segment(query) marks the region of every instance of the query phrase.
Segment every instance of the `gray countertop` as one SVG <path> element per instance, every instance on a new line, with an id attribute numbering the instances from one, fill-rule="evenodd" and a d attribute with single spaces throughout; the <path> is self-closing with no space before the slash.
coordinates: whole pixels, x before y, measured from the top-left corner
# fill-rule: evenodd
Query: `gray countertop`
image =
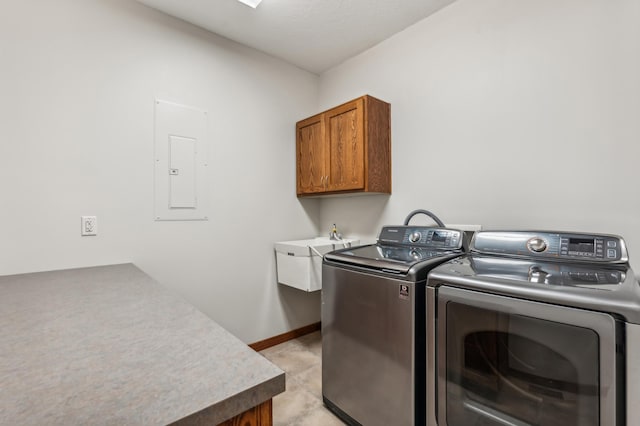
<path id="1" fill-rule="evenodd" d="M 283 372 L 192 306 L 174 296 L 132 264 L 87 268 L 6 276 L 0 278 L 0 424 L 41 425 L 63 424 L 120 425 L 162 425 L 181 420 L 191 423 L 217 424 L 267 400 L 285 390 L 285 381 Z"/>

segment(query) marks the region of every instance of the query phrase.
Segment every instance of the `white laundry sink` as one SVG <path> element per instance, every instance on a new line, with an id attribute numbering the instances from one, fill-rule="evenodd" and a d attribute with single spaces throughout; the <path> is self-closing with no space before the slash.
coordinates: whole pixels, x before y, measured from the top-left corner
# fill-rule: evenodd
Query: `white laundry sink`
<path id="1" fill-rule="evenodd" d="M 279 242 L 275 243 L 277 271 L 277 278 L 279 283 L 309 292 L 322 289 L 322 256 L 327 253 L 339 249 L 354 246 L 360 244 L 358 239 L 345 238 L 341 240 L 333 240 L 327 237 L 317 237 L 308 239 Z"/>

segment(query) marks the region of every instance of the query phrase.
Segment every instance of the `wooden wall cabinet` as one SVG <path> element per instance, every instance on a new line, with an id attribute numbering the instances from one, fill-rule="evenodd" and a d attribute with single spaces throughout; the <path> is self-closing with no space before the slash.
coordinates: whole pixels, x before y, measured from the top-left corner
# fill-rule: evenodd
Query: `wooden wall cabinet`
<path id="1" fill-rule="evenodd" d="M 366 95 L 296 123 L 296 159 L 297 196 L 313 196 L 356 193 L 391 193 L 391 151 L 390 128 L 390 104 L 370 96 Z"/>

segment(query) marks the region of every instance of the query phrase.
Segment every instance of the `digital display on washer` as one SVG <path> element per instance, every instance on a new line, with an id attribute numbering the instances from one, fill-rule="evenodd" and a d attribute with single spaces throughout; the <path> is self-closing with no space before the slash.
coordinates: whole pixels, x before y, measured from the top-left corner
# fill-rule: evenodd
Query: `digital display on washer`
<path id="1" fill-rule="evenodd" d="M 568 248 L 569 252 L 591 253 L 595 253 L 595 243 L 593 239 L 577 238 L 569 238 L 568 244 Z"/>
<path id="2" fill-rule="evenodd" d="M 448 236 L 448 232 L 442 231 L 434 231 L 431 240 L 434 242 L 446 242 L 447 236 Z"/>

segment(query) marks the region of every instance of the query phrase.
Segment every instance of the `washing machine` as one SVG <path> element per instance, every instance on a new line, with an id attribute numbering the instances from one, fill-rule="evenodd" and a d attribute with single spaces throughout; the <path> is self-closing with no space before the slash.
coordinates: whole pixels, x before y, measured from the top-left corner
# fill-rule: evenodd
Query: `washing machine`
<path id="1" fill-rule="evenodd" d="M 640 370 L 637 365 L 640 358 L 640 287 L 629 265 L 625 242 L 620 236 L 564 232 L 512 231 L 482 231 L 475 234 L 467 254 L 436 267 L 429 274 L 427 285 L 427 424 L 431 426 L 503 426 L 507 425 L 580 426 L 612 426 L 640 424 Z"/>
<path id="2" fill-rule="evenodd" d="M 463 232 L 446 227 L 404 226 L 384 226 L 375 244 L 338 250 L 324 255 L 322 275 L 322 392 L 325 405 L 347 424 L 373 426 L 407 426 L 424 425 L 426 420 L 425 393 L 426 344 L 425 289 L 427 274 L 433 267 L 463 254 Z"/>

